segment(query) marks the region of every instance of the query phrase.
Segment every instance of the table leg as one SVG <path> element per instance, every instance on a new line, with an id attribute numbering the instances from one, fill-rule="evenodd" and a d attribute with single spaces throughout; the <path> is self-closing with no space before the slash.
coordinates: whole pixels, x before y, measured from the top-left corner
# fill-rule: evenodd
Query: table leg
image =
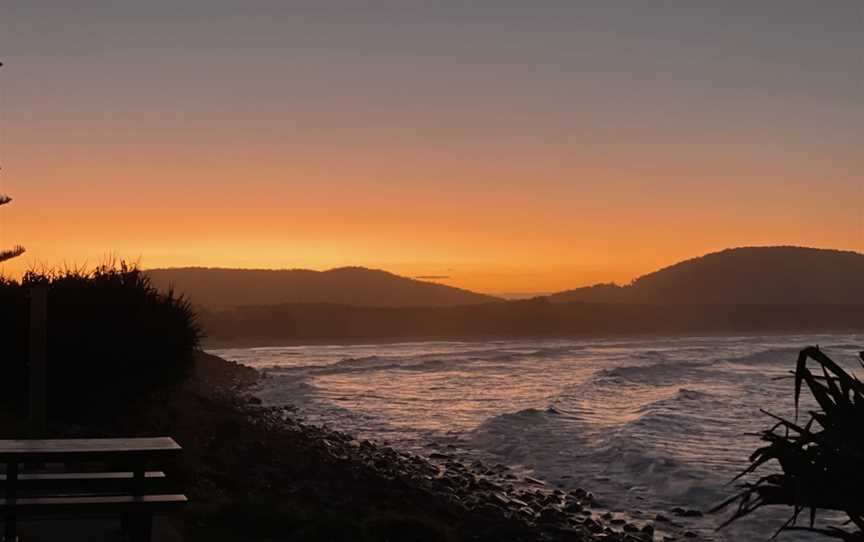
<path id="1" fill-rule="evenodd" d="M 6 495 L 7 501 L 14 501 L 17 497 L 17 486 L 19 466 L 17 462 L 8 462 L 6 472 L 7 484 Z M 8 542 L 13 542 L 17 541 L 17 518 L 14 513 L 6 514 L 5 521 L 5 535 L 4 540 Z"/>
<path id="2" fill-rule="evenodd" d="M 145 491 L 145 484 L 146 466 L 136 466 L 134 470 L 133 489 L 133 495 L 138 496 L 144 495 Z"/>
<path id="3" fill-rule="evenodd" d="M 131 528 L 129 534 L 132 542 L 151 542 L 152 534 L 152 527 L 153 517 L 152 513 L 146 512 L 136 513 L 130 517 Z"/>

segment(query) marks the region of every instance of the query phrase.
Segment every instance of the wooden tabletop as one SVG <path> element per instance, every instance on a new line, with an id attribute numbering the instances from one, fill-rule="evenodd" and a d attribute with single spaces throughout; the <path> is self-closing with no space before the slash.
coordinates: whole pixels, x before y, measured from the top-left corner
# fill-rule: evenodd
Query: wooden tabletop
<path id="1" fill-rule="evenodd" d="M 83 460 L 113 458 L 135 458 L 139 459 L 156 458 L 175 454 L 182 449 L 171 437 L 157 437 L 155 438 L 120 438 L 98 439 L 26 439 L 0 440 L 0 462 L 47 461 L 69 459 Z"/>

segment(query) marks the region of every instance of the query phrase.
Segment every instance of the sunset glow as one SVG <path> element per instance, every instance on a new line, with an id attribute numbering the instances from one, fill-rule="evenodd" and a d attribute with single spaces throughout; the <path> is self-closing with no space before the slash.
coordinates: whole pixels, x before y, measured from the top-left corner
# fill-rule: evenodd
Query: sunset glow
<path id="1" fill-rule="evenodd" d="M 448 284 L 492 293 L 555 291 L 597 282 L 624 281 L 677 260 L 732 246 L 789 244 L 864 250 L 861 225 L 864 122 L 861 104 L 862 37 L 854 1 L 722 3 L 667 2 L 645 11 L 634 2 L 548 2 L 528 15 L 514 2 L 455 3 L 462 7 L 434 8 L 420 2 L 382 2 L 367 11 L 328 2 L 250 3 L 241 14 L 222 2 L 182 8 L 160 1 L 123 9 L 104 2 L 84 2 L 85 8 L 46 11 L 19 1 L 0 6 L 0 68 L 3 176 L 1 190 L 16 200 L 2 212 L 2 245 L 21 242 L 29 254 L 5 269 L 12 274 L 27 266 L 96 263 L 109 254 L 140 261 L 145 267 L 204 266 L 323 269 L 351 264 L 380 268 L 408 276 L 433 276 Z"/>

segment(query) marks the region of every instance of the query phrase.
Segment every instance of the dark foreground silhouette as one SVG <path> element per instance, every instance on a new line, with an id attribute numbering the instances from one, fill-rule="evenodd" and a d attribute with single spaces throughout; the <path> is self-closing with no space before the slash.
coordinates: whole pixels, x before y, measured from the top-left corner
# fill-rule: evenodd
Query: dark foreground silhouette
<path id="1" fill-rule="evenodd" d="M 777 461 L 783 473 L 765 476 L 754 482 L 743 483 L 743 491 L 717 507 L 715 512 L 737 503 L 737 508 L 727 524 L 746 516 L 765 506 L 784 505 L 792 508 L 791 516 L 787 523 L 778 528 L 778 534 L 785 530 L 805 530 L 847 541 L 864 541 L 864 432 L 864 385 L 816 347 L 810 347 L 800 353 L 794 373 L 794 397 L 796 420 L 787 420 L 766 412 L 776 423 L 761 435 L 766 444 L 751 456 L 752 463 L 740 476 L 751 474 L 764 464 Z M 843 529 L 835 527 L 817 527 L 817 511 L 838 511 L 848 516 L 850 527 Z M 802 384 L 806 385 L 819 409 L 810 413 L 806 423 L 799 422 L 798 413 Z M 815 375 L 808 367 L 808 361 L 814 361 L 818 367 Z M 860 357 L 864 366 L 864 351 Z"/>

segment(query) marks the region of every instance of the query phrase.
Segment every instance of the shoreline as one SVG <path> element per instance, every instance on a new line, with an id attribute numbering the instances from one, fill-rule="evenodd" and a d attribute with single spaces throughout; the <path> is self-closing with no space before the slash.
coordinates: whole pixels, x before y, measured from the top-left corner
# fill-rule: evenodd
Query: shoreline
<path id="1" fill-rule="evenodd" d="M 630 333 L 585 335 L 545 335 L 518 337 L 491 336 L 483 337 L 384 337 L 308 340 L 299 341 L 283 340 L 215 340 L 203 339 L 200 347 L 202 351 L 237 349 L 315 347 L 376 346 L 427 343 L 453 343 L 476 344 L 486 342 L 527 341 L 583 341 L 652 339 L 657 340 L 670 339 L 726 338 L 735 339 L 762 338 L 780 338 L 800 336 L 823 336 L 864 334 L 861 329 L 836 329 L 838 330 L 803 331 L 799 330 L 781 331 L 772 330 L 761 333 L 751 331 L 738 333 L 730 332 L 675 334 Z"/>
<path id="2" fill-rule="evenodd" d="M 254 384 L 267 376 L 256 371 L 260 378 L 250 382 L 247 372 L 244 382 L 234 389 L 243 396 L 245 414 L 252 423 L 269 433 L 290 435 L 292 441 L 302 444 L 322 463 L 346 469 L 352 478 L 368 478 L 380 485 L 395 485 L 412 500 L 421 499 L 424 508 L 442 511 L 459 525 L 456 540 L 564 540 L 583 541 L 600 540 L 617 541 L 694 539 L 699 538 L 674 516 L 702 513 L 689 510 L 672 511 L 668 515 L 640 513 L 613 513 L 603 507 L 588 490 L 581 488 L 565 491 L 545 481 L 523 475 L 503 464 L 489 465 L 476 460 L 470 464 L 451 454 L 436 449 L 427 455 L 407 453 L 381 443 L 357 439 L 345 432 L 307 423 L 298 417 L 290 406 L 262 406 L 247 394 L 254 393 Z M 255 370 L 208 354 L 211 363 L 230 365 Z M 342 494 L 351 500 L 358 495 Z"/>

